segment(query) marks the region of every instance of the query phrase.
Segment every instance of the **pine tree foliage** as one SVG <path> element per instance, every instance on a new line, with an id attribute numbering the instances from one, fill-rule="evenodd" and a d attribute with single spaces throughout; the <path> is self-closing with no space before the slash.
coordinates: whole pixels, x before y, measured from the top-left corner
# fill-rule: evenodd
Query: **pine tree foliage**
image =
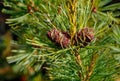
<path id="1" fill-rule="evenodd" d="M 11 31 L 17 35 L 19 39 L 15 41 L 17 48 L 18 49 L 12 49 L 12 51 L 14 55 L 12 56 L 7 57 L 8 62 L 11 63 L 15 63 L 16 66 L 19 67 L 18 71 L 24 71 L 28 70 L 28 73 L 32 69 L 35 73 L 40 71 L 45 70 L 45 76 L 47 77 L 48 81 L 52 80 L 57 81 L 108 81 L 114 81 L 114 80 L 119 77 L 115 77 L 120 73 L 120 59 L 119 61 L 120 55 L 120 30 L 119 25 L 120 27 L 119 11 L 120 7 L 120 3 L 113 4 L 109 5 L 106 5 L 112 0 L 4 0 L 4 5 L 10 8 L 8 9 L 3 9 L 2 11 L 7 14 L 11 15 L 10 19 L 7 19 L 6 23 L 10 25 L 11 27 Z M 63 46 L 63 47 L 55 43 L 59 37 L 55 37 L 58 36 L 62 36 L 60 35 L 56 35 L 56 32 L 51 32 L 51 35 L 55 41 L 51 41 L 48 37 L 47 35 L 50 30 L 54 29 L 54 28 L 63 32 L 67 32 L 68 35 L 69 33 L 70 39 L 70 45 L 66 47 Z M 87 38 L 85 37 L 86 32 L 83 31 L 83 38 L 79 37 L 83 42 L 79 42 L 79 39 L 77 44 L 75 44 L 76 40 L 75 39 L 77 33 L 81 30 L 85 28 L 85 27 L 94 29 L 93 30 L 94 35 L 94 39 L 92 40 L 86 45 L 83 44 L 84 41 L 85 43 Z M 60 38 L 59 43 L 64 44 L 65 43 L 62 43 Z M 91 31 L 86 31 L 89 32 Z"/>

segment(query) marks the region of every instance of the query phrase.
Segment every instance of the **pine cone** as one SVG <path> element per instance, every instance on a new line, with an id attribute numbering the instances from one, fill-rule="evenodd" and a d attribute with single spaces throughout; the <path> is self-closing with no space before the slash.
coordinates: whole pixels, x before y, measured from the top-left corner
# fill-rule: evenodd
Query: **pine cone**
<path id="1" fill-rule="evenodd" d="M 50 40 L 54 42 L 58 45 L 65 48 L 69 46 L 70 46 L 70 35 L 66 32 L 61 31 L 55 28 L 47 32 L 47 35 Z M 83 47 L 87 45 L 94 39 L 94 35 L 93 30 L 94 29 L 86 27 L 82 29 L 76 34 L 76 36 L 74 38 L 75 42 L 75 46 L 76 45 L 80 44 L 82 48 Z"/>
<path id="2" fill-rule="evenodd" d="M 81 47 L 83 47 L 87 45 L 89 44 L 87 43 L 89 43 L 94 39 L 94 35 L 93 30 L 94 29 L 86 27 L 82 29 L 76 34 L 75 39 L 76 43 L 74 44 L 81 44 Z"/>
<path id="3" fill-rule="evenodd" d="M 70 35 L 66 32 L 61 31 L 55 28 L 53 29 L 52 30 L 47 32 L 47 35 L 50 40 L 54 42 L 58 45 L 62 47 L 66 47 L 65 48 L 69 46 L 70 44 Z"/>

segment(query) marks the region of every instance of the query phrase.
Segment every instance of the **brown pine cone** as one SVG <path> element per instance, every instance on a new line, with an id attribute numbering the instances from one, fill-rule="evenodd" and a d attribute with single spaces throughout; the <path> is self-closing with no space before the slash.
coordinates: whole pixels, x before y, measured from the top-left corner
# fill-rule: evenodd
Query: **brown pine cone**
<path id="1" fill-rule="evenodd" d="M 94 30 L 91 28 L 86 27 L 82 29 L 76 34 L 75 39 L 76 43 L 74 44 L 80 44 L 82 48 L 83 47 L 85 46 L 88 45 L 88 43 L 90 43 L 94 38 L 94 32 L 93 34 Z"/>
<path id="2" fill-rule="evenodd" d="M 62 47 L 66 47 L 65 48 L 69 46 L 70 44 L 70 35 L 66 32 L 61 31 L 55 28 L 47 32 L 47 35 L 50 40 L 54 42 L 58 45 Z"/>

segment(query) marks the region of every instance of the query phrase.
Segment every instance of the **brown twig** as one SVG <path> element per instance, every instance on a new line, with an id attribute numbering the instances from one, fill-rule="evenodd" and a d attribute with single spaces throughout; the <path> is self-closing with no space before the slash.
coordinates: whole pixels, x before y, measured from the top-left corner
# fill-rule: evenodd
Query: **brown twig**
<path id="1" fill-rule="evenodd" d="M 89 81 L 91 76 L 93 73 L 95 66 L 98 56 L 98 54 L 96 54 L 92 55 L 91 61 L 89 66 L 86 67 L 86 74 L 84 71 L 83 66 L 84 68 L 81 57 L 78 51 L 78 49 L 75 49 L 74 52 L 75 59 L 76 63 L 80 66 L 81 70 L 82 71 L 78 71 L 78 75 L 81 79 L 83 81 Z"/>
<path id="2" fill-rule="evenodd" d="M 74 52 L 75 60 L 77 64 L 78 64 L 81 69 L 81 71 L 78 71 L 78 76 L 80 77 L 82 81 L 84 81 L 84 78 L 85 76 L 83 72 L 83 66 L 82 61 L 80 55 L 77 48 L 76 50 L 75 48 Z"/>
<path id="3" fill-rule="evenodd" d="M 91 62 L 89 66 L 87 66 L 86 70 L 87 70 L 86 74 L 85 79 L 84 81 L 89 81 L 90 77 L 93 73 L 95 67 L 96 61 L 98 57 L 98 54 L 94 54 L 91 59 Z"/>

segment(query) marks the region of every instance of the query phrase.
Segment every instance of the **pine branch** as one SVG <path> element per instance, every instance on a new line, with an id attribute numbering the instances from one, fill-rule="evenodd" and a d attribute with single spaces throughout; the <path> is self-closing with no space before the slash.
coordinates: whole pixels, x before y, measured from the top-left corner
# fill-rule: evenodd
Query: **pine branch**
<path id="1" fill-rule="evenodd" d="M 5 0 L 5 6 L 10 7 L 10 9 L 3 9 L 3 12 L 11 15 L 11 19 L 7 19 L 6 23 L 10 25 L 12 29 L 11 30 L 21 39 L 17 41 L 18 48 L 11 50 L 14 52 L 13 56 L 7 57 L 9 63 L 16 63 L 19 67 L 21 72 L 27 68 L 30 75 L 40 71 L 42 73 L 45 69 L 45 75 L 53 80 L 60 80 L 65 81 L 63 80 L 84 81 L 100 81 L 102 80 L 107 81 L 111 81 L 113 77 L 117 72 L 116 68 L 120 68 L 117 59 L 114 58 L 114 54 L 120 54 L 120 49 L 119 42 L 120 44 L 119 29 L 119 18 L 117 18 L 117 14 L 113 12 L 119 9 L 118 7 L 119 3 L 112 5 L 105 6 L 112 0 L 87 0 L 89 1 L 83 0 L 64 0 L 60 1 L 52 0 L 26 0 L 16 1 L 18 0 L 13 1 Z M 18 52 L 22 50 L 23 52 Z"/>

